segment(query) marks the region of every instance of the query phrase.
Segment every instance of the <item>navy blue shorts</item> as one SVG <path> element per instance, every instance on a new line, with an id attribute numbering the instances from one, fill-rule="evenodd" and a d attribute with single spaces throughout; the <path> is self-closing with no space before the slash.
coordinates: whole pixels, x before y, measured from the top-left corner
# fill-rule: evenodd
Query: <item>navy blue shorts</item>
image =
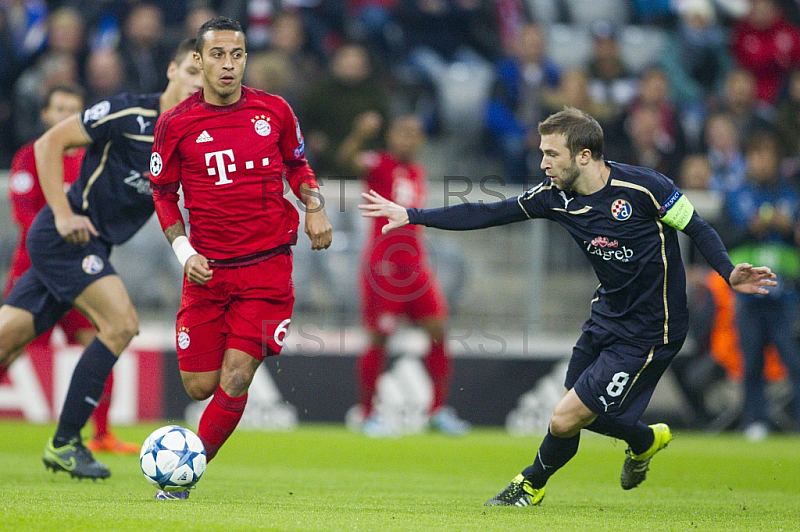
<path id="1" fill-rule="evenodd" d="M 635 425 L 648 405 L 657 384 L 666 369 L 683 345 L 684 337 L 665 345 L 650 346 L 634 345 L 595 325 L 589 320 L 573 350 L 565 381 L 566 389 L 574 389 L 581 401 L 596 414 L 608 417 L 628 426 Z"/>
<path id="2" fill-rule="evenodd" d="M 73 302 L 90 284 L 107 275 L 117 275 L 108 259 L 111 251 L 111 246 L 93 237 L 86 246 L 66 242 L 57 232 L 52 211 L 46 206 L 34 220 L 27 237 L 27 247 L 32 263 L 31 268 L 21 277 L 3 303 L 33 312 L 36 331 L 39 334 L 49 329 L 73 306 Z"/>

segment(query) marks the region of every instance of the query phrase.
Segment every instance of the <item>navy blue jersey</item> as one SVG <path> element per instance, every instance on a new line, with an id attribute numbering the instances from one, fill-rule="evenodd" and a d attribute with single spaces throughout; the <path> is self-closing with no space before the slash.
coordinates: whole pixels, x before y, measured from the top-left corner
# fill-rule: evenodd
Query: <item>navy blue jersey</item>
<path id="1" fill-rule="evenodd" d="M 149 162 L 160 105 L 160 94 L 121 94 L 100 102 L 82 113 L 82 125 L 92 142 L 86 149 L 79 178 L 70 188 L 67 195 L 74 212 L 88 216 L 99 232 L 102 240 L 111 244 L 121 244 L 133 236 L 147 221 L 155 210 L 149 183 Z"/>
<path id="2" fill-rule="evenodd" d="M 669 178 L 653 170 L 616 163 L 608 162 L 611 172 L 605 187 L 592 195 L 573 195 L 557 189 L 549 179 L 518 197 L 518 204 L 529 218 L 545 218 L 555 221 L 567 229 L 589 259 L 600 282 L 591 305 L 592 318 L 597 325 L 635 344 L 660 345 L 684 338 L 688 327 L 685 272 L 680 255 L 676 228 L 684 230 L 694 210 Z"/>

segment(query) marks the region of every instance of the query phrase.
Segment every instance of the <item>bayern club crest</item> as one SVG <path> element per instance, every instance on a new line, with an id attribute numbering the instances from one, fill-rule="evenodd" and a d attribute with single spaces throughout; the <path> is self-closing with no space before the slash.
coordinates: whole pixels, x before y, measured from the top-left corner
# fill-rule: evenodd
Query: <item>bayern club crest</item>
<path id="1" fill-rule="evenodd" d="M 102 259 L 96 255 L 92 254 L 86 256 L 82 261 L 82 268 L 84 272 L 90 275 L 94 275 L 102 271 L 104 267 L 104 263 Z"/>
<path id="2" fill-rule="evenodd" d="M 623 199 L 617 199 L 612 203 L 611 210 L 612 216 L 616 219 L 622 221 L 626 220 L 631 217 L 632 212 L 632 208 L 629 202 Z"/>
<path id="3" fill-rule="evenodd" d="M 263 115 L 257 115 L 250 120 L 254 124 L 254 128 L 257 134 L 261 136 L 268 136 L 271 132 L 270 117 Z"/>
<path id="4" fill-rule="evenodd" d="M 265 120 L 258 120 L 255 124 L 255 131 L 261 136 L 268 136 L 271 131 L 271 127 L 269 123 Z"/>
<path id="5" fill-rule="evenodd" d="M 181 331 L 178 335 L 177 341 L 178 345 L 181 349 L 187 349 L 190 344 L 190 338 L 189 334 L 185 331 Z"/>
<path id="6" fill-rule="evenodd" d="M 177 344 L 179 348 L 185 350 L 190 346 L 191 340 L 189 334 L 189 329 L 183 326 L 178 329 L 177 340 Z"/>

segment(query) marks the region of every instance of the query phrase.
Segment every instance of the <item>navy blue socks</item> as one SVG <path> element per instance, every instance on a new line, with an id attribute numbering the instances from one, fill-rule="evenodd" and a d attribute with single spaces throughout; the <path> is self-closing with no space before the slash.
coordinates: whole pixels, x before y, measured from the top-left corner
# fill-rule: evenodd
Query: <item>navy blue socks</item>
<path id="1" fill-rule="evenodd" d="M 634 426 L 626 426 L 613 421 L 607 418 L 598 416 L 593 423 L 584 428 L 587 430 L 626 441 L 634 454 L 641 454 L 650 448 L 654 441 L 654 434 L 651 428 L 639 421 Z"/>
<path id="2" fill-rule="evenodd" d="M 102 395 L 108 377 L 112 370 L 118 358 L 96 337 L 85 349 L 74 371 L 62 410 L 54 440 L 55 447 L 62 446 L 75 437 L 80 437 L 80 432 L 87 422 Z"/>
<path id="3" fill-rule="evenodd" d="M 522 471 L 523 476 L 530 481 L 533 488 L 538 489 L 543 487 L 551 475 L 566 464 L 577 452 L 580 439 L 580 432 L 571 438 L 559 438 L 552 435 L 549 431 L 540 446 L 533 464 Z"/>

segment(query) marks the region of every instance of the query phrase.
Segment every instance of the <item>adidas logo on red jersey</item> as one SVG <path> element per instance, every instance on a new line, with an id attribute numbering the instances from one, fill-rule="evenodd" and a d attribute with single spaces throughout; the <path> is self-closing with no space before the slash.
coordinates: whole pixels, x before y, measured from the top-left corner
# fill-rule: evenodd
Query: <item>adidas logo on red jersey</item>
<path id="1" fill-rule="evenodd" d="M 200 134 L 196 140 L 196 143 L 199 143 L 210 142 L 214 140 L 206 130 L 202 130 L 204 131 Z"/>

